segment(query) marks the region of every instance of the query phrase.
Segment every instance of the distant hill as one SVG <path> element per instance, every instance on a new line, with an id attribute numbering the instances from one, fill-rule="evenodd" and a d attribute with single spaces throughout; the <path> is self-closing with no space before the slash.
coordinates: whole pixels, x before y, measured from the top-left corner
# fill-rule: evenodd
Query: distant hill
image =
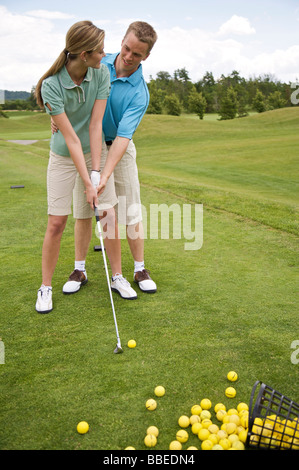
<path id="1" fill-rule="evenodd" d="M 11 91 L 5 90 L 5 99 L 6 101 L 23 100 L 27 100 L 30 96 L 31 95 L 29 92 L 23 91 Z"/>

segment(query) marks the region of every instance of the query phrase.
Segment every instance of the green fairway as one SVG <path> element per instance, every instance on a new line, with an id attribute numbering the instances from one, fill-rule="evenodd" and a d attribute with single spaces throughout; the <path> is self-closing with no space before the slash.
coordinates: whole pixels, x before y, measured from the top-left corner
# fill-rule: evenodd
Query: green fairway
<path id="1" fill-rule="evenodd" d="M 113 294 L 124 355 L 113 355 L 116 338 L 102 255 L 92 249 L 99 241 L 94 234 L 87 261 L 88 283 L 76 295 L 64 296 L 61 288 L 73 269 L 74 255 L 73 218 L 69 218 L 62 242 L 60 256 L 53 280 L 53 312 L 42 316 L 35 312 L 36 294 L 41 282 L 41 251 L 47 220 L 46 176 L 50 136 L 48 115 L 37 113 L 9 113 L 10 119 L 0 118 L 1 224 L 1 245 L 3 273 L 1 280 L 0 339 L 5 347 L 5 363 L 0 365 L 0 449 L 119 450 L 129 446 L 145 451 L 144 439 L 148 425 L 156 425 L 160 432 L 155 450 L 167 450 L 179 429 L 178 417 L 191 414 L 191 407 L 208 397 L 214 405 L 220 401 L 230 409 L 240 402 L 249 403 L 252 386 L 259 379 L 299 404 L 299 365 L 291 345 L 298 339 L 298 188 L 299 108 L 294 107 L 228 121 L 194 119 L 190 116 L 179 117 L 146 115 L 135 136 L 143 205 L 147 218 L 147 238 L 145 242 L 145 262 L 159 288 L 156 294 L 142 294 L 133 282 L 133 263 L 126 240 L 122 240 L 123 273 L 138 293 L 138 299 L 128 302 Z M 203 244 L 199 250 L 185 250 L 186 239 L 172 237 L 175 229 L 170 215 L 170 237 L 166 240 L 160 232 L 157 239 L 151 239 L 149 218 L 153 204 L 180 207 L 190 205 L 193 227 L 195 206 L 203 203 Z M 225 378 L 230 369 L 237 371 L 236 398 L 225 397 L 225 388 L 232 384 Z M 182 449 L 192 445 L 200 449 L 201 441 L 188 428 L 189 438 Z M 76 425 L 83 420 L 89 423 L 89 433 L 82 435 L 77 434 Z M 148 398 L 157 398 L 156 411 L 146 411 L 145 403 Z M 162 384 L 166 390 L 165 397 L 154 397 L 154 387 Z M 7 140 L 35 140 L 39 142 L 24 146 Z M 136 339 L 137 347 L 129 350 L 127 341 Z M 11 185 L 24 185 L 24 189 L 10 189 Z M 213 411 L 213 422 L 218 424 Z"/>

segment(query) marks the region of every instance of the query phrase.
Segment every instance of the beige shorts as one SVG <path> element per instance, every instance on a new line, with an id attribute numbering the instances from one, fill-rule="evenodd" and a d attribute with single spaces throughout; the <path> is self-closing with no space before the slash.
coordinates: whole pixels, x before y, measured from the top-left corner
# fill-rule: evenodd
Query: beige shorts
<path id="1" fill-rule="evenodd" d="M 142 212 L 140 194 L 140 186 L 136 161 L 136 149 L 132 139 L 128 145 L 127 151 L 114 169 L 114 178 L 115 190 L 118 201 L 117 205 L 115 208 L 118 218 L 118 223 L 125 225 L 134 225 L 141 221 L 142 221 Z"/>
<path id="2" fill-rule="evenodd" d="M 73 212 L 74 218 L 80 218 L 84 219 L 94 216 L 94 212 L 86 200 L 85 188 L 82 179 L 78 173 L 73 161 L 70 157 L 60 156 L 50 151 L 50 155 L 47 174 L 48 206 L 48 214 L 61 216 L 70 215 L 72 212 L 72 201 L 73 203 Z M 117 198 L 115 192 L 113 174 L 107 184 L 104 192 L 99 198 L 99 210 L 105 210 L 114 207 L 117 203 Z M 89 174 L 91 170 L 91 153 L 85 154 L 86 164 Z M 101 159 L 101 169 L 104 166 L 107 154 L 106 146 L 104 144 Z"/>

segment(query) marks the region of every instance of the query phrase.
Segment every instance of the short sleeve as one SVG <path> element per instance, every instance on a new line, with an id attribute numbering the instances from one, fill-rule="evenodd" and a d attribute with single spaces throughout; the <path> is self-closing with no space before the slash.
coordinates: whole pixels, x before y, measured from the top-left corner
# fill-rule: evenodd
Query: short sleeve
<path id="1" fill-rule="evenodd" d="M 101 64 L 99 77 L 97 94 L 96 99 L 100 100 L 104 100 L 108 99 L 110 92 L 111 87 L 110 82 L 110 74 L 108 69 L 106 65 L 102 64 Z"/>
<path id="2" fill-rule="evenodd" d="M 44 104 L 45 109 L 47 113 L 51 115 L 56 115 L 64 113 L 64 102 L 63 97 L 60 90 L 57 88 L 53 82 L 45 80 L 42 84 L 41 93 Z M 46 105 L 48 104 L 51 109 Z"/>
<path id="3" fill-rule="evenodd" d="M 136 130 L 140 123 L 145 113 L 147 108 L 147 104 L 142 96 L 139 93 L 128 107 L 122 117 L 119 123 L 117 131 L 117 135 L 120 137 L 125 137 L 131 139 Z"/>

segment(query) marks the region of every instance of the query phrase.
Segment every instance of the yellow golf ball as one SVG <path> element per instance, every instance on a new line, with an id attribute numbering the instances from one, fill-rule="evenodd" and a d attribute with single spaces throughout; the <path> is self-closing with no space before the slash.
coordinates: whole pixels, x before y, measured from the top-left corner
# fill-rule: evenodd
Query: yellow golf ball
<path id="1" fill-rule="evenodd" d="M 245 450 L 245 446 L 244 445 L 241 441 L 237 440 L 232 443 L 232 448 L 236 450 Z"/>
<path id="2" fill-rule="evenodd" d="M 237 409 L 238 413 L 240 413 L 244 411 L 248 411 L 249 409 L 248 405 L 246 403 L 242 402 L 237 405 Z"/>
<path id="3" fill-rule="evenodd" d="M 192 406 L 191 410 L 191 414 L 194 415 L 200 415 L 200 414 L 202 411 L 202 409 L 200 405 L 196 404 Z"/>
<path id="4" fill-rule="evenodd" d="M 157 437 L 158 437 L 159 433 L 159 431 L 157 427 L 155 426 L 149 426 L 147 429 L 147 434 L 151 434 Z"/>
<path id="5" fill-rule="evenodd" d="M 154 391 L 154 392 L 157 397 L 161 397 L 165 395 L 165 388 L 162 386 L 157 386 Z"/>
<path id="6" fill-rule="evenodd" d="M 182 449 L 182 445 L 179 441 L 175 440 L 171 442 L 169 446 L 169 450 L 180 450 Z"/>
<path id="7" fill-rule="evenodd" d="M 192 424 L 192 425 L 191 429 L 193 434 L 197 434 L 198 435 L 199 430 L 203 428 L 202 424 L 200 422 L 196 423 Z"/>
<path id="8" fill-rule="evenodd" d="M 203 428 L 209 429 L 208 428 L 212 423 L 211 419 L 203 419 L 201 422 Z"/>
<path id="9" fill-rule="evenodd" d="M 136 346 L 136 341 L 132 339 L 133 340 L 129 340 L 128 343 L 128 347 L 131 348 L 135 348 Z"/>
<path id="10" fill-rule="evenodd" d="M 204 450 L 211 450 L 213 448 L 213 444 L 210 440 L 206 439 L 208 440 L 204 440 L 201 444 L 201 449 Z"/>
<path id="11" fill-rule="evenodd" d="M 190 424 L 190 420 L 188 416 L 183 415 L 179 417 L 178 422 L 179 426 L 183 428 L 187 428 Z"/>
<path id="12" fill-rule="evenodd" d="M 231 422 L 230 422 L 226 424 L 226 429 L 225 429 L 228 435 L 235 433 L 237 429 L 237 425 L 235 423 Z"/>
<path id="13" fill-rule="evenodd" d="M 149 411 L 155 410 L 157 406 L 157 402 L 153 399 L 148 399 L 146 402 L 146 406 L 147 410 L 151 410 Z"/>
<path id="14" fill-rule="evenodd" d="M 229 371 L 227 375 L 227 379 L 232 382 L 235 382 L 238 378 L 238 376 L 236 372 L 234 371 Z"/>
<path id="15" fill-rule="evenodd" d="M 227 413 L 225 410 L 221 409 L 217 411 L 216 416 L 216 417 L 218 421 L 223 421 L 224 417 L 228 414 Z"/>
<path id="16" fill-rule="evenodd" d="M 212 404 L 210 400 L 206 398 L 204 398 L 203 400 L 202 398 L 200 405 L 203 410 L 209 410 L 212 406 Z"/>
<path id="17" fill-rule="evenodd" d="M 89 428 L 89 426 L 87 422 L 86 421 L 82 421 L 78 423 L 77 428 L 77 432 L 80 434 L 84 434 L 88 432 Z"/>
<path id="18" fill-rule="evenodd" d="M 194 423 L 199 423 L 201 422 L 201 418 L 197 415 L 193 414 L 194 415 L 191 415 L 189 419 L 190 419 L 190 423 L 191 427 Z"/>
<path id="19" fill-rule="evenodd" d="M 227 387 L 225 391 L 225 395 L 229 398 L 234 398 L 236 395 L 236 390 L 232 387 Z"/>
<path id="20" fill-rule="evenodd" d="M 198 434 L 198 438 L 202 441 L 203 441 L 209 438 L 210 434 L 210 433 L 207 428 L 203 428 L 199 430 Z"/>
<path id="21" fill-rule="evenodd" d="M 129 446 L 124 449 L 126 450 L 136 450 L 133 446 Z"/>
<path id="22" fill-rule="evenodd" d="M 210 433 L 213 434 L 217 434 L 218 430 L 219 432 L 219 428 L 216 424 L 212 424 L 207 428 Z"/>
<path id="23" fill-rule="evenodd" d="M 245 430 L 243 430 L 239 432 L 238 436 L 240 441 L 244 443 L 246 442 L 247 438 L 247 431 Z"/>
<path id="24" fill-rule="evenodd" d="M 219 444 L 224 450 L 228 450 L 232 445 L 230 441 L 226 438 L 219 440 Z"/>
<path id="25" fill-rule="evenodd" d="M 148 447 L 154 447 L 157 443 L 157 439 L 155 435 L 151 434 L 147 434 L 144 439 L 144 444 Z"/>
<path id="26" fill-rule="evenodd" d="M 201 420 L 207 419 L 211 419 L 211 415 L 210 411 L 206 410 L 203 410 L 200 415 Z"/>
<path id="27" fill-rule="evenodd" d="M 182 430 L 177 431 L 176 436 L 176 440 L 182 443 L 188 442 L 187 441 L 189 437 L 189 435 L 186 430 L 181 429 Z"/>
<path id="28" fill-rule="evenodd" d="M 226 411 L 226 406 L 222 403 L 217 403 L 214 408 L 215 413 L 216 413 L 220 410 L 222 410 Z"/>

